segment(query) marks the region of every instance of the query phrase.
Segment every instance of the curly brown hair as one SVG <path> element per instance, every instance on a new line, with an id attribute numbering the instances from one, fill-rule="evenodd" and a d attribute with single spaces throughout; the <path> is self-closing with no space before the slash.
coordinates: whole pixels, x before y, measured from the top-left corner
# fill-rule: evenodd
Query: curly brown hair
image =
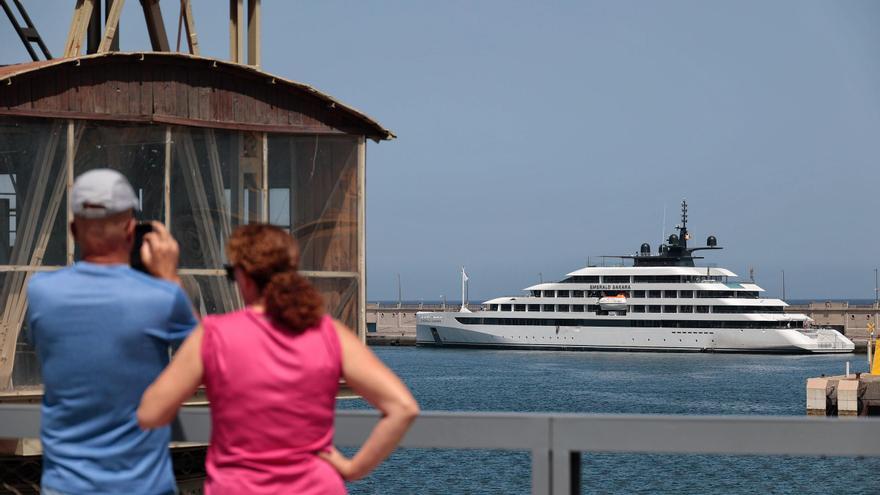
<path id="1" fill-rule="evenodd" d="M 232 264 L 241 268 L 256 284 L 261 291 L 265 299 L 267 315 L 293 332 L 300 332 L 318 325 L 324 313 L 322 297 L 310 283 L 298 273 L 299 248 L 295 239 L 282 229 L 271 225 L 255 223 L 238 227 L 232 234 L 227 245 L 227 257 Z"/>

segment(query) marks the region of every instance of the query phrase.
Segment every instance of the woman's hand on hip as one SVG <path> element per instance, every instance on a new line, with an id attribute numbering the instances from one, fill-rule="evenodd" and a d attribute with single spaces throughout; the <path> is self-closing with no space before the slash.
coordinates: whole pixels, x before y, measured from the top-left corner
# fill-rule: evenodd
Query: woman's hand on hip
<path id="1" fill-rule="evenodd" d="M 363 476 L 355 472 L 354 466 L 352 460 L 346 457 L 333 446 L 331 446 L 329 451 L 322 451 L 317 454 L 320 458 L 329 463 L 333 468 L 337 470 L 343 479 L 347 481 L 353 481 L 361 478 Z"/>

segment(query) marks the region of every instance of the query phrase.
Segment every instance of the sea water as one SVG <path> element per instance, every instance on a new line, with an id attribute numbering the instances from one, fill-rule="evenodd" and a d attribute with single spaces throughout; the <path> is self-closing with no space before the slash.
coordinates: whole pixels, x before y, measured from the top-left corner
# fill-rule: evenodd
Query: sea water
<path id="1" fill-rule="evenodd" d="M 628 353 L 437 349 L 406 347 L 378 347 L 373 351 L 407 383 L 424 410 L 603 413 L 782 415 L 805 415 L 805 381 L 809 377 L 844 373 L 846 361 L 852 362 L 852 372 L 867 371 L 865 355 L 745 355 L 673 353 Z M 660 494 L 699 493 L 749 494 L 762 493 L 813 494 L 842 493 L 861 494 L 880 493 L 880 459 L 793 457 L 678 455 L 584 454 L 582 458 L 583 493 Z M 501 494 L 530 492 L 530 454 L 525 452 L 401 449 L 365 480 L 349 484 L 351 494 Z M 340 408 L 368 408 L 364 401 L 340 401 Z"/>

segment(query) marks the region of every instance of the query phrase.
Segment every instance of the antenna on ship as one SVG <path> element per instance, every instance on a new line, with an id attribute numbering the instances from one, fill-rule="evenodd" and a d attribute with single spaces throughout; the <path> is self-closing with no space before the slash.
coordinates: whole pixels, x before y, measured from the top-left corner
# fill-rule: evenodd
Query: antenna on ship
<path id="1" fill-rule="evenodd" d="M 663 206 L 663 210 L 661 228 L 660 245 L 662 245 L 666 234 L 665 235 L 666 210 L 666 206 L 664 202 Z"/>
<path id="2" fill-rule="evenodd" d="M 686 248 L 687 246 L 687 241 L 690 237 L 687 228 L 687 202 L 683 199 L 681 203 L 681 224 L 677 227 L 679 231 L 679 239 L 681 247 Z"/>

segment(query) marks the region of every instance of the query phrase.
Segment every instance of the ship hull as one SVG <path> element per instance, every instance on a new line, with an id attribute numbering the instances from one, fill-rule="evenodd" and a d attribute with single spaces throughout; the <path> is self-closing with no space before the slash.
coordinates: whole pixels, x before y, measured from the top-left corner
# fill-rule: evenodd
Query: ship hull
<path id="1" fill-rule="evenodd" d="M 821 329 L 808 332 L 797 329 L 751 328 L 630 328 L 594 326 L 498 325 L 462 324 L 455 319 L 462 313 L 419 313 L 416 344 L 420 346 L 552 350 L 612 351 L 693 352 L 771 353 L 788 354 L 849 353 L 855 348 L 851 341 L 833 329 Z"/>

